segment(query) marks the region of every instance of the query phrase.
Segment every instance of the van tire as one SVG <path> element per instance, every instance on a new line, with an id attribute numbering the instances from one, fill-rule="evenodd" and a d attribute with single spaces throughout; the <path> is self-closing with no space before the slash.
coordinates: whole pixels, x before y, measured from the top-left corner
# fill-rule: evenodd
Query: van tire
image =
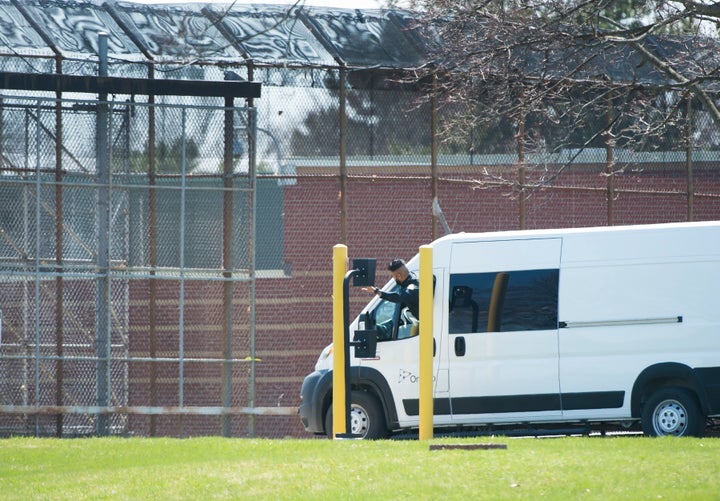
<path id="1" fill-rule="evenodd" d="M 685 388 L 679 387 L 666 387 L 658 390 L 644 403 L 641 414 L 642 429 L 646 436 L 694 436 L 699 437 L 703 435 L 706 419 L 701 410 L 696 397 L 692 392 Z"/>
<path id="2" fill-rule="evenodd" d="M 382 408 L 376 397 L 366 391 L 356 390 L 351 392 L 351 432 L 360 436 L 359 438 L 371 440 L 385 438 L 388 436 L 388 432 L 384 415 Z M 335 438 L 332 430 L 333 419 L 332 403 L 325 414 L 325 431 L 329 439 Z"/>

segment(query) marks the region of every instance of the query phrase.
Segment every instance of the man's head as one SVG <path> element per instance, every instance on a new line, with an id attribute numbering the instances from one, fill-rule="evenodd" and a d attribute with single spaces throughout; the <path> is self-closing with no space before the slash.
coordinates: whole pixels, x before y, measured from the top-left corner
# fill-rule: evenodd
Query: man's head
<path id="1" fill-rule="evenodd" d="M 390 271 L 392 276 L 398 284 L 402 284 L 406 280 L 409 275 L 409 272 L 404 261 L 401 259 L 393 259 L 388 266 L 388 270 Z"/>

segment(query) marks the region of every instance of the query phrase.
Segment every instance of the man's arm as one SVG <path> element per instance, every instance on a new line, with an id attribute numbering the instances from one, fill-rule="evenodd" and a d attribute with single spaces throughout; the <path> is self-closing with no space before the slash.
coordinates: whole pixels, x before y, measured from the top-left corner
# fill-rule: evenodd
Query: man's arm
<path id="1" fill-rule="evenodd" d="M 375 293 L 381 297 L 381 298 L 391 302 L 396 303 L 402 302 L 401 299 L 402 288 L 400 293 L 396 292 L 386 292 L 379 289 L 375 287 Z"/>

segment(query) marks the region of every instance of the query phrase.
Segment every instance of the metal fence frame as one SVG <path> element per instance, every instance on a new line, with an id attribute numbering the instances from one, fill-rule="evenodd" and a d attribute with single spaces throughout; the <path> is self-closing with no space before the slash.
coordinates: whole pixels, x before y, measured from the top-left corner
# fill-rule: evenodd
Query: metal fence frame
<path id="1" fill-rule="evenodd" d="M 249 435 L 253 435 L 253 415 L 294 415 L 296 407 L 258 407 L 254 406 L 255 328 L 255 205 L 256 201 L 255 142 L 257 131 L 256 111 L 253 107 L 234 108 L 231 98 L 226 98 L 226 106 L 175 105 L 4 96 L 3 109 L 11 107 L 14 101 L 35 103 L 34 140 L 34 167 L 13 169 L 4 161 L 5 179 L 0 178 L 0 186 L 19 188 L 34 195 L 34 206 L 26 216 L 30 246 L 17 250 L 23 262 L 13 264 L 5 260 L 0 275 L 3 280 L 20 280 L 33 287 L 27 290 L 29 303 L 36 306 L 27 332 L 35 331 L 23 354 L 5 352 L 13 347 L 4 344 L 0 353 L 0 366 L 20 362 L 33 369 L 22 387 L 35 396 L 20 403 L 0 405 L 0 415 L 31 417 L 32 435 L 47 435 L 47 422 L 41 427 L 40 416 L 56 415 L 55 436 L 68 435 L 63 418 L 73 414 L 94 416 L 96 435 L 123 432 L 110 426 L 110 416 L 151 415 L 151 436 L 154 432 L 153 417 L 163 415 L 221 416 L 223 435 L 230 435 L 229 416 L 249 415 Z M 222 269 L 202 270 L 187 268 L 184 261 L 185 196 L 189 189 L 186 154 L 186 116 L 189 110 L 224 114 L 225 138 L 223 142 L 223 171 L 214 176 L 223 185 L 207 189 L 223 195 Z M 118 183 L 111 167 L 113 118 L 127 106 L 146 109 L 152 118 L 158 108 L 180 111 L 183 149 L 179 184 L 170 188 L 158 186 L 152 165 L 147 169 L 145 185 Z M 147 267 L 134 269 L 111 258 L 114 225 L 110 218 L 128 207 L 113 206 L 114 195 L 140 188 L 149 192 L 149 220 L 154 222 L 155 193 L 159 190 L 175 190 L 181 199 L 179 266 L 158 268 L 152 259 Z M 133 280 L 148 280 L 151 288 L 160 280 L 173 280 L 179 283 L 179 344 L 177 357 L 165 357 L 153 352 L 148 357 L 134 356 L 124 347 L 113 344 L 113 311 L 112 290 L 115 284 L 128 284 Z M 185 283 L 195 280 L 222 282 L 223 286 L 223 323 L 225 349 L 223 357 L 186 357 L 183 350 L 184 337 Z M 127 405 L 127 398 L 114 399 L 110 394 L 118 389 L 111 373 L 116 364 L 126 367 L 134 363 L 162 364 L 170 363 L 179 365 L 178 405 Z M 70 180 L 62 160 L 69 156 L 62 141 L 62 106 L 85 106 L 96 109 L 96 170 L 90 178 L 78 183 Z M 64 320 L 63 289 L 70 280 L 89 280 L 95 283 L 95 355 L 73 355 L 66 353 L 62 335 Z M 73 187 L 92 191 L 97 201 L 96 223 L 95 262 L 69 263 L 63 257 L 63 236 L 69 232 L 63 214 L 64 192 Z M 213 364 L 223 367 L 223 388 L 222 405 L 185 405 L 183 368 L 187 364 Z M 75 362 L 95 364 L 96 399 L 94 405 L 63 405 L 63 365 Z M 249 284 L 250 357 L 237 358 L 232 354 L 233 286 L 238 283 Z M 233 265 L 233 197 L 239 194 L 249 197 L 251 217 L 247 239 L 249 261 L 241 268 Z M 54 346 L 43 347 L 41 311 L 43 302 L 41 284 L 53 282 L 57 302 L 54 321 L 57 334 Z M 233 171 L 234 118 L 238 115 L 247 115 L 248 172 L 240 175 Z M 239 406 L 232 403 L 232 365 L 248 365 L 250 370 L 247 406 Z M 48 256 L 42 249 L 46 237 L 41 230 L 46 213 L 55 214 L 54 256 Z M 53 404 L 41 397 L 41 386 L 48 384 L 43 369 L 45 363 L 54 365 L 56 390 Z M 56 119 L 57 133 L 43 128 L 44 112 Z M 48 143 L 43 136 L 54 138 L 54 153 L 44 154 L 40 148 Z M 57 161 L 56 169 L 45 169 L 43 160 L 55 156 Z M 42 199 L 54 192 L 54 207 L 43 207 Z M 151 229 L 150 253 L 154 255 L 157 236 Z M 9 433 L 24 433 L 30 430 L 10 429 Z M 9 243 L 11 237 L 3 230 L 3 238 Z"/>

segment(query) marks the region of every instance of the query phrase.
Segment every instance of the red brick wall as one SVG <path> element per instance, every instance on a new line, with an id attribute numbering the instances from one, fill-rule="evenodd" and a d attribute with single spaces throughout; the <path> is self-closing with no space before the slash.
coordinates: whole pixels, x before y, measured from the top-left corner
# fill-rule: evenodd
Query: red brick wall
<path id="1" fill-rule="evenodd" d="M 332 247 L 340 241 L 340 185 L 337 177 L 299 177 L 296 185 L 285 188 L 285 259 L 292 271 L 292 278 L 258 281 L 258 298 L 263 314 L 258 316 L 258 347 L 268 374 L 283 374 L 283 380 L 275 379 L 266 383 L 259 379 L 258 384 L 267 400 L 258 399 L 258 405 L 273 405 L 273 397 L 283 393 L 283 404 L 297 404 L 302 378 L 312 370 L 321 349 L 331 341 L 331 269 Z M 347 182 L 348 244 L 349 258 L 377 257 L 382 282 L 382 264 L 395 257 L 410 258 L 418 247 L 432 240 L 431 184 L 428 178 L 351 178 Z M 573 227 L 607 225 L 607 176 L 586 170 L 564 173 L 554 185 L 530 191 L 525 202 L 527 228 Z M 687 220 L 685 175 L 665 170 L 615 176 L 614 224 L 639 224 Z M 519 197 L 512 187 L 479 188 L 477 183 L 456 180 L 439 181 L 438 198 L 452 231 L 487 231 L 519 228 Z M 695 192 L 716 195 L 695 197 L 695 216 L 697 220 L 720 219 L 720 173 L 697 170 L 695 182 Z M 295 418 L 262 417 L 258 433 L 270 436 L 306 436 Z M 355 314 L 369 298 L 363 293 L 351 289 L 351 315 Z M 279 315 L 294 327 L 289 331 L 280 328 Z M 263 329 L 264 322 L 275 325 L 276 329 Z"/>
<path id="2" fill-rule="evenodd" d="M 331 341 L 331 289 L 332 247 L 341 241 L 339 178 L 331 177 L 298 177 L 297 184 L 284 187 L 283 255 L 289 274 L 258 278 L 256 285 L 256 406 L 298 406 L 300 386 L 305 375 L 311 372 L 321 349 Z M 426 168 L 406 177 L 350 177 L 347 184 L 347 221 L 349 258 L 370 257 L 378 259 L 379 282 L 384 281 L 384 263 L 395 257 L 408 258 L 433 238 L 432 189 Z M 525 191 L 525 224 L 526 228 L 575 227 L 608 224 L 607 179 L 602 168 L 566 171 L 550 185 Z M 516 185 L 493 186 L 476 182 L 488 178 L 478 169 L 464 175 L 456 173 L 439 180 L 436 193 L 451 230 L 469 232 L 520 228 L 520 201 Z M 221 364 L 187 361 L 183 367 L 182 403 L 178 362 L 157 362 L 154 372 L 148 362 L 132 362 L 128 374 L 129 405 L 179 405 L 220 406 L 223 401 L 223 373 Z M 614 177 L 613 224 L 648 223 L 686 220 L 687 212 L 686 180 L 680 168 L 622 174 Z M 184 358 L 223 358 L 223 283 L 187 280 L 183 295 Z M 156 357 L 176 358 L 180 351 L 180 284 L 174 280 L 157 280 L 154 344 Z M 130 416 L 127 429 L 133 435 L 215 435 L 222 432 L 220 416 Z M 130 281 L 129 342 L 131 357 L 151 356 L 150 291 L 149 281 Z M 695 168 L 695 220 L 720 219 L 720 170 Z M 250 290 L 247 284 L 240 283 L 233 285 L 233 357 L 241 360 L 250 355 Z M 265 437 L 306 436 L 297 417 L 259 416 L 255 418 L 255 435 Z M 247 406 L 250 364 L 241 362 L 232 365 L 232 406 Z M 247 436 L 250 418 L 235 415 L 230 419 L 233 436 Z M 370 297 L 358 290 L 351 290 L 351 315 L 355 314 Z M 525 182 L 533 184 L 548 173 L 529 171 Z"/>

